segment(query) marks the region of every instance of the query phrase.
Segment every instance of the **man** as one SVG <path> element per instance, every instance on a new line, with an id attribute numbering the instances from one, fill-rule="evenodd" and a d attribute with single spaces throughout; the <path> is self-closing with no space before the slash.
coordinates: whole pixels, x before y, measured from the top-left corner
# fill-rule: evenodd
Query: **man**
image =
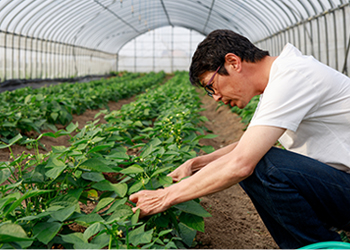
<path id="1" fill-rule="evenodd" d="M 269 231 L 277 243 L 282 248 L 297 248 L 320 241 L 340 241 L 340 235 L 331 228 L 350 229 L 350 78 L 319 62 L 312 57 L 302 55 L 292 44 L 287 44 L 278 57 L 270 57 L 268 53 L 257 48 L 247 39 L 229 30 L 216 30 L 209 34 L 205 40 L 200 43 L 192 59 L 190 70 L 190 79 L 192 83 L 201 85 L 214 99 L 243 109 L 255 95 L 261 95 L 260 101 L 251 123 L 239 142 L 230 145 L 207 155 L 197 157 L 186 162 L 169 175 L 177 183 L 167 188 L 154 191 L 140 191 L 129 198 L 137 204 L 133 211 L 140 208 L 142 217 L 163 211 L 176 204 L 217 192 L 239 183 L 250 197 Z M 278 139 L 287 150 L 272 147 Z"/>

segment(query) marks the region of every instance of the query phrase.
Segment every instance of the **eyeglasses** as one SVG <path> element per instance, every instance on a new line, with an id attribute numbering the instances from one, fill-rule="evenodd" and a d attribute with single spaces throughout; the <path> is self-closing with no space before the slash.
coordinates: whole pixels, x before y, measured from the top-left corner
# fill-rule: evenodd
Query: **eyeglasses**
<path id="1" fill-rule="evenodd" d="M 221 66 L 219 66 L 210 79 L 207 85 L 204 87 L 207 93 L 210 97 L 214 97 L 212 96 L 215 95 L 215 92 L 212 87 L 212 82 L 215 76 L 219 70 L 220 70 Z"/>

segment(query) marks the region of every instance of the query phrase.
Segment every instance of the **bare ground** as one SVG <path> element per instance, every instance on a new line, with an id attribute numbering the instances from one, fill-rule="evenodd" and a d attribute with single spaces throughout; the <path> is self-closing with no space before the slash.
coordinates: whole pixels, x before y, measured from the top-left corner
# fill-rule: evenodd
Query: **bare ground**
<path id="1" fill-rule="evenodd" d="M 196 240 L 198 244 L 195 248 L 226 249 L 271 249 L 278 248 L 265 227 L 250 200 L 238 184 L 219 193 L 211 195 L 202 198 L 202 204 L 213 216 L 205 219 L 205 233 L 198 233 Z M 244 127 L 237 115 L 231 113 L 229 109 L 224 106 L 217 109 L 217 103 L 212 99 L 207 96 L 201 95 L 203 106 L 206 110 L 201 113 L 210 120 L 205 125 L 215 134 L 220 135 L 214 139 L 201 141 L 201 143 L 212 146 L 217 149 L 236 141 L 242 136 Z M 73 122 L 78 122 L 81 129 L 88 121 L 93 121 L 95 114 L 100 110 L 88 110 L 82 115 L 74 115 Z M 40 141 L 50 150 L 51 146 L 68 145 L 68 137 L 62 137 L 56 138 L 44 137 Z M 133 101 L 135 99 L 131 98 L 126 100 L 122 100 L 118 102 L 110 102 L 109 105 L 110 110 L 120 109 L 122 105 Z M 34 154 L 34 149 L 29 150 L 24 147 L 13 145 L 12 150 L 15 155 L 19 154 L 24 151 L 29 151 Z M 0 161 L 5 161 L 9 160 L 9 149 L 2 149 L 0 152 Z"/>

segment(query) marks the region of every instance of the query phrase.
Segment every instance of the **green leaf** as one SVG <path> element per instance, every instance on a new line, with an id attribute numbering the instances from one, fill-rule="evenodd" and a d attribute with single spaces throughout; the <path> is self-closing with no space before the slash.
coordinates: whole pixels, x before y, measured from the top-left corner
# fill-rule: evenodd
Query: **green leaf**
<path id="1" fill-rule="evenodd" d="M 0 212 L 3 208 L 4 207 L 13 201 L 17 199 L 14 197 L 6 197 L 1 199 L 0 200 Z"/>
<path id="2" fill-rule="evenodd" d="M 101 230 L 105 228 L 104 227 L 101 223 L 97 222 L 93 224 L 86 229 L 83 234 L 85 240 L 87 240 L 92 236 L 96 234 L 101 231 Z"/>
<path id="3" fill-rule="evenodd" d="M 117 159 L 125 160 L 129 159 L 129 154 L 128 156 L 126 152 L 113 152 L 112 154 L 106 155 L 106 158 Z"/>
<path id="4" fill-rule="evenodd" d="M 143 187 L 144 183 L 143 184 L 142 180 L 138 180 L 140 181 L 136 181 L 129 189 L 128 194 L 130 195 L 138 191 Z"/>
<path id="5" fill-rule="evenodd" d="M 68 149 L 70 148 L 66 148 L 65 146 L 52 146 L 52 151 L 55 153 L 59 154 L 64 153 L 70 150 Z"/>
<path id="6" fill-rule="evenodd" d="M 39 223 L 34 226 L 33 231 L 34 237 L 38 239 L 41 242 L 47 245 L 56 235 L 58 233 L 62 226 L 62 224 L 57 222 L 42 222 L 44 223 Z"/>
<path id="7" fill-rule="evenodd" d="M 11 146 L 22 138 L 22 135 L 21 134 L 17 134 L 15 137 L 9 140 L 9 144 L 7 145 L 0 145 L 0 149 L 7 148 Z"/>
<path id="8" fill-rule="evenodd" d="M 169 185 L 173 183 L 173 181 L 172 177 L 164 175 L 160 175 L 158 178 L 159 183 L 163 186 L 165 186 Z"/>
<path id="9" fill-rule="evenodd" d="M 155 137 L 157 138 L 151 139 L 153 140 L 148 143 L 154 147 L 156 147 L 162 143 L 162 142 L 159 138 Z"/>
<path id="10" fill-rule="evenodd" d="M 97 143 L 106 139 L 103 137 L 99 137 L 98 136 L 94 137 L 91 141 L 93 143 Z"/>
<path id="11" fill-rule="evenodd" d="M 154 177 L 155 176 L 168 170 L 169 169 L 173 168 L 173 166 L 171 166 L 169 167 L 161 168 L 157 170 L 152 174 L 150 178 Z"/>
<path id="12" fill-rule="evenodd" d="M 145 232 L 145 224 L 137 228 L 130 232 L 129 233 L 129 242 L 136 247 L 137 245 L 142 244 L 146 244 L 151 242 L 152 240 L 153 229 Z"/>
<path id="13" fill-rule="evenodd" d="M 31 101 L 32 95 L 30 94 L 26 96 L 24 100 L 24 103 L 27 104 Z"/>
<path id="14" fill-rule="evenodd" d="M 118 207 L 119 206 L 126 203 L 127 202 L 127 198 L 122 198 L 124 199 L 116 200 L 113 204 L 108 210 L 106 213 L 107 214 L 109 214 L 115 211 Z"/>
<path id="15" fill-rule="evenodd" d="M 202 232 L 204 232 L 205 226 L 203 217 L 198 216 L 196 215 L 185 213 L 181 213 L 180 218 L 179 216 L 180 221 L 189 227 L 195 230 Z"/>
<path id="16" fill-rule="evenodd" d="M 215 151 L 215 148 L 214 147 L 209 145 L 210 146 L 202 146 L 201 148 L 205 153 L 209 154 Z"/>
<path id="17" fill-rule="evenodd" d="M 32 241 L 33 239 L 28 238 L 27 234 L 26 233 L 22 227 L 20 225 L 11 223 L 5 223 L 0 226 L 0 244 L 3 243 L 13 242 L 20 241 Z"/>
<path id="18" fill-rule="evenodd" d="M 174 207 L 184 212 L 196 215 L 202 217 L 211 217 L 210 213 L 209 213 L 198 203 L 193 200 L 189 201 L 175 205 Z"/>
<path id="19" fill-rule="evenodd" d="M 69 207 L 53 212 L 50 214 L 52 218 L 61 222 L 65 221 L 68 218 L 74 213 L 76 206 L 74 205 Z"/>
<path id="20" fill-rule="evenodd" d="M 199 119 L 203 122 L 209 121 L 207 117 L 203 116 L 199 117 Z"/>
<path id="21" fill-rule="evenodd" d="M 110 235 L 106 234 L 108 233 L 103 233 L 98 235 L 93 238 L 90 245 L 92 244 L 96 246 L 89 249 L 102 249 L 106 247 L 109 243 L 110 239 Z M 86 247 L 82 249 L 85 249 L 91 246 L 86 246 Z"/>
<path id="22" fill-rule="evenodd" d="M 92 187 L 98 190 L 103 191 L 114 191 L 114 187 L 113 187 L 112 183 L 107 180 L 103 180 L 99 182 L 92 185 Z"/>
<path id="23" fill-rule="evenodd" d="M 19 134 L 17 135 L 13 138 L 10 140 L 9 141 L 9 146 L 13 145 L 15 143 L 21 139 L 23 137 L 21 136 L 23 135 Z"/>
<path id="24" fill-rule="evenodd" d="M 32 190 L 28 191 L 15 202 L 11 205 L 9 209 L 6 210 L 3 215 L 5 217 L 16 208 L 20 205 L 22 201 L 28 198 L 39 195 L 46 193 L 52 192 L 54 190 Z"/>
<path id="25" fill-rule="evenodd" d="M 135 126 L 142 127 L 143 127 L 143 125 L 141 121 L 136 121 L 136 123 L 135 121 L 133 125 Z"/>
<path id="26" fill-rule="evenodd" d="M 131 218 L 131 225 L 136 225 L 138 221 L 140 213 L 140 209 L 137 209 L 133 216 Z"/>
<path id="27" fill-rule="evenodd" d="M 128 187 L 126 183 L 116 183 L 118 184 L 113 184 L 111 185 L 115 188 L 114 189 L 113 191 L 120 197 L 124 197 L 127 193 Z"/>
<path id="28" fill-rule="evenodd" d="M 127 174 L 135 174 L 144 172 L 144 169 L 140 166 L 136 164 L 133 165 L 127 168 L 120 171 L 120 173 Z"/>
<path id="29" fill-rule="evenodd" d="M 116 210 L 108 219 L 107 223 L 109 223 L 109 224 L 119 220 L 122 218 L 129 216 L 134 214 L 131 208 L 131 207 L 128 206 L 123 204 L 123 205 L 118 206 Z"/>
<path id="30" fill-rule="evenodd" d="M 84 190 L 83 188 L 76 188 L 78 189 L 73 189 L 69 190 L 67 194 L 73 197 L 77 200 L 79 200 L 80 197 Z"/>
<path id="31" fill-rule="evenodd" d="M 71 123 L 66 127 L 66 130 L 68 133 L 72 133 L 74 130 L 78 128 L 78 123 L 74 124 L 75 123 Z"/>
<path id="32" fill-rule="evenodd" d="M 65 242 L 73 244 L 86 243 L 88 243 L 87 238 L 86 240 L 83 234 L 79 232 L 77 232 L 73 233 L 64 235 L 61 235 L 62 240 Z"/>
<path id="33" fill-rule="evenodd" d="M 179 223 L 179 231 L 180 237 L 181 237 L 183 242 L 189 247 L 191 247 L 194 239 L 196 235 L 197 231 L 189 227 L 182 223 Z"/>
<path id="34" fill-rule="evenodd" d="M 196 137 L 191 141 L 193 141 L 201 139 L 212 139 L 217 137 L 219 135 L 212 134 L 209 134 L 205 135 L 200 135 Z"/>
<path id="35" fill-rule="evenodd" d="M 159 233 L 158 236 L 160 237 L 172 232 L 174 230 L 172 229 L 167 229 L 169 230 L 164 230 Z"/>
<path id="36" fill-rule="evenodd" d="M 105 178 L 102 173 L 94 172 L 86 172 L 84 173 L 83 173 L 81 177 L 86 180 L 89 180 L 95 182 L 99 182 L 105 180 Z"/>
<path id="37" fill-rule="evenodd" d="M 146 148 L 147 149 L 143 151 L 140 156 L 143 158 L 145 158 L 153 152 L 153 148 L 152 144 L 150 145 Z"/>
<path id="38" fill-rule="evenodd" d="M 165 150 L 164 155 L 179 155 L 179 152 L 171 150 L 167 150 L 169 151 L 166 151 Z"/>
<path id="39" fill-rule="evenodd" d="M 56 138 L 56 135 L 55 134 L 51 132 L 49 132 L 41 134 L 41 137 L 45 136 L 52 137 Z"/>
<path id="40" fill-rule="evenodd" d="M 94 153 L 92 152 L 97 152 L 107 148 L 111 148 L 113 147 L 115 143 L 114 142 L 110 142 L 110 143 L 102 145 L 99 145 L 94 147 L 87 152 L 87 154 Z"/>
<path id="41" fill-rule="evenodd" d="M 37 214 L 37 215 L 32 216 L 28 216 L 21 218 L 17 219 L 17 221 L 31 221 L 33 220 L 42 218 L 50 215 L 51 213 L 46 211 L 45 212 Z"/>
<path id="42" fill-rule="evenodd" d="M 11 172 L 9 168 L 3 168 L 5 169 L 1 169 L 0 172 L 0 184 L 1 184 L 7 180 L 11 175 Z"/>
<path id="43" fill-rule="evenodd" d="M 116 172 L 116 171 L 106 165 L 106 164 L 99 160 L 95 158 L 92 158 L 82 163 L 79 167 L 83 169 L 94 170 L 92 171 L 101 172 Z"/>
<path id="44" fill-rule="evenodd" d="M 99 201 L 97 205 L 92 212 L 92 213 L 96 213 L 107 206 L 112 202 L 114 201 L 114 198 L 108 197 L 106 198 L 104 198 Z"/>
<path id="45" fill-rule="evenodd" d="M 50 178 L 55 179 L 67 168 L 67 165 L 63 162 L 59 160 L 54 158 L 54 159 L 49 160 L 48 164 L 44 167 L 47 168 L 52 168 L 46 172 L 45 175 Z"/>
<path id="46" fill-rule="evenodd" d="M 56 121 L 58 116 L 58 113 L 56 112 L 52 112 L 50 115 L 53 120 Z"/>
<path id="47" fill-rule="evenodd" d="M 123 197 L 126 195 L 128 187 L 127 188 L 127 184 L 123 183 L 113 184 L 108 181 L 109 180 L 104 180 L 102 181 L 101 181 L 92 185 L 92 187 L 98 190 L 103 191 L 114 191 L 119 197 Z"/>
<path id="48" fill-rule="evenodd" d="M 89 227 L 88 226 L 97 222 L 105 222 L 103 218 L 98 214 L 94 213 L 91 213 L 80 217 L 75 220 L 75 222 L 83 226 Z"/>

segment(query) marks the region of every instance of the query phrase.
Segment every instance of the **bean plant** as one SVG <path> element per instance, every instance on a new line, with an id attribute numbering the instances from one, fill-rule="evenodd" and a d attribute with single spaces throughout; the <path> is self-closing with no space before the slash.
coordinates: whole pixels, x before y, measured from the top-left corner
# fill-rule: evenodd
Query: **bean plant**
<path id="1" fill-rule="evenodd" d="M 72 120 L 72 114 L 81 114 L 87 109 L 94 109 L 106 107 L 109 101 L 115 101 L 132 96 L 143 91 L 148 87 L 162 81 L 165 76 L 165 72 L 154 73 L 152 72 L 142 76 L 135 73 L 125 73 L 124 76 L 98 80 L 86 83 L 64 83 L 47 87 L 35 89 L 28 87 L 6 92 L 0 93 L 0 140 L 8 144 L 10 139 L 21 133 L 26 140 L 26 134 L 31 131 L 35 131 L 40 134 L 43 129 L 50 129 L 57 132 L 56 124 L 68 125 Z"/>
<path id="2" fill-rule="evenodd" d="M 187 160 L 195 156 L 202 150 L 208 153 L 214 151 L 212 147 L 200 146 L 199 139 L 216 137 L 202 125 L 207 118 L 200 116 L 200 101 L 195 90 L 188 82 L 186 72 L 177 72 L 173 78 L 163 85 L 149 88 L 145 93 L 138 96 L 136 101 L 123 106 L 120 110 L 111 112 L 105 110 L 96 115 L 96 119 L 79 130 L 77 124 L 71 124 L 64 129 L 39 135 L 36 139 L 26 139 L 25 142 L 37 147 L 42 136 L 58 137 L 64 135 L 71 135 L 70 147 L 57 146 L 47 153 L 31 155 L 25 152 L 17 156 L 11 153 L 11 161 L 0 162 L 0 248 L 51 248 L 57 246 L 76 249 L 127 248 L 188 248 L 192 246 L 197 231 L 204 231 L 204 218 L 211 215 L 200 206 L 198 199 L 173 206 L 165 212 L 139 219 L 139 211 L 132 213 L 133 203 L 127 199 L 130 195 L 143 189 L 152 190 L 169 186 L 173 184 L 172 178 L 166 175 Z M 20 140 L 22 135 L 18 135 L 0 147 L 9 147 Z M 93 211 L 84 210 L 84 204 L 93 205 Z M 99 124 L 98 120 L 103 114 L 107 124 Z"/>
<path id="3" fill-rule="evenodd" d="M 242 120 L 240 121 L 246 125 L 248 125 L 249 124 L 254 114 L 256 108 L 259 101 L 259 96 L 256 96 L 252 98 L 252 99 L 245 108 L 241 109 L 240 109 L 237 107 L 233 107 L 232 106 L 231 111 L 238 114 L 241 118 Z"/>

